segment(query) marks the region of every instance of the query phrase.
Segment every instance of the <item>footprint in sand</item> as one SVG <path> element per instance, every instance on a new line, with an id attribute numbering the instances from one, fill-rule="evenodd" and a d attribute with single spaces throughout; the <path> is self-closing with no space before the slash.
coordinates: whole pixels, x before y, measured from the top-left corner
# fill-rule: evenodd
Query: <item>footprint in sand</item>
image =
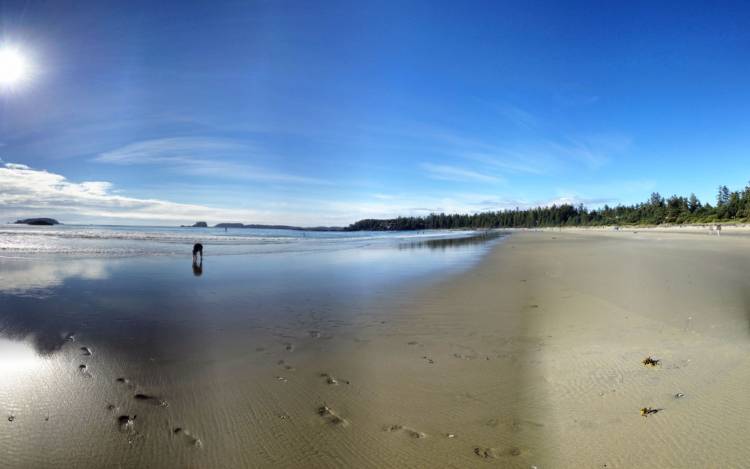
<path id="1" fill-rule="evenodd" d="M 88 369 L 87 365 L 84 364 L 80 364 L 78 368 L 80 373 L 85 377 L 90 378 L 92 377 L 91 373 L 88 370 Z"/>
<path id="2" fill-rule="evenodd" d="M 120 432 L 128 435 L 128 443 L 132 445 L 134 443 L 142 438 L 142 434 L 135 429 L 135 423 L 136 415 L 131 416 L 127 415 L 122 415 L 117 418 L 117 425 Z"/>
<path id="3" fill-rule="evenodd" d="M 294 351 L 295 347 L 294 345 L 290 343 L 286 343 L 285 346 L 285 350 L 290 352 Z"/>
<path id="4" fill-rule="evenodd" d="M 137 393 L 132 397 L 138 401 L 161 407 L 168 407 L 169 405 L 167 401 L 157 397 L 146 394 L 141 393 Z"/>
<path id="5" fill-rule="evenodd" d="M 330 424 L 338 426 L 346 427 L 350 424 L 347 420 L 339 416 L 337 412 L 332 409 L 325 404 L 324 404 L 318 408 L 318 415 L 327 420 Z"/>
<path id="6" fill-rule="evenodd" d="M 289 371 L 294 371 L 295 369 L 296 368 L 292 366 L 285 362 L 285 360 L 280 360 L 276 363 L 279 365 L 285 367 L 283 368 Z"/>
<path id="7" fill-rule="evenodd" d="M 348 384 L 346 385 L 350 384 L 350 380 L 339 380 L 332 375 L 328 373 L 321 373 L 320 376 L 327 379 L 326 380 L 327 384 L 332 385 L 337 385 L 341 383 Z"/>
<path id="8" fill-rule="evenodd" d="M 492 448 L 478 447 L 474 447 L 474 453 L 478 456 L 485 459 L 497 459 L 500 455 L 496 449 Z"/>
<path id="9" fill-rule="evenodd" d="M 473 360 L 477 358 L 477 356 L 475 355 L 467 355 L 459 353 L 454 353 L 453 356 L 454 357 L 458 359 L 465 360 Z M 485 357 L 488 359 L 489 359 L 489 357 Z"/>
<path id="10" fill-rule="evenodd" d="M 421 358 L 426 361 L 430 364 L 434 364 L 436 362 L 431 358 L 430 358 L 427 356 L 422 356 Z"/>
<path id="11" fill-rule="evenodd" d="M 122 415 L 117 418 L 118 427 L 121 432 L 133 432 L 135 428 L 135 423 L 136 415 L 131 416 L 127 415 Z"/>
<path id="12" fill-rule="evenodd" d="M 91 350 L 87 347 L 86 348 L 85 346 L 80 348 L 81 351 L 83 356 L 91 356 L 92 354 Z"/>
<path id="13" fill-rule="evenodd" d="M 274 377 L 278 380 L 278 381 L 286 383 L 287 381 L 288 383 L 288 379 L 282 376 L 278 376 L 278 375 Z"/>
<path id="14" fill-rule="evenodd" d="M 185 444 L 189 446 L 200 448 L 203 444 L 202 445 L 202 440 L 188 431 L 180 427 L 174 427 L 172 434 Z"/>
<path id="15" fill-rule="evenodd" d="M 411 438 L 420 439 L 426 438 L 427 435 L 423 432 L 418 431 L 412 428 L 398 424 L 392 425 L 384 427 L 384 431 L 389 432 L 402 432 Z"/>
<path id="16" fill-rule="evenodd" d="M 502 456 L 518 456 L 522 454 L 521 448 L 513 447 L 505 451 L 501 451 L 496 448 L 486 447 L 474 447 L 474 453 L 478 456 L 485 459 L 496 459 Z"/>
<path id="17" fill-rule="evenodd" d="M 135 387 L 134 383 L 129 379 L 124 377 L 118 377 L 115 381 L 119 384 L 125 386 L 130 389 L 134 389 Z"/>

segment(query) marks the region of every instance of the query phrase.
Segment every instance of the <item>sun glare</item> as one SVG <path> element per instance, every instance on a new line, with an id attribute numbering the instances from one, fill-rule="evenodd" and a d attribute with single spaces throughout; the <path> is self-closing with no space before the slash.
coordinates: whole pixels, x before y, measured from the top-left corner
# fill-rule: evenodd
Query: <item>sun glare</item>
<path id="1" fill-rule="evenodd" d="M 19 85 L 28 79 L 30 70 L 29 62 L 22 52 L 18 48 L 7 46 L 0 46 L 0 87 L 5 88 L 12 88 Z"/>

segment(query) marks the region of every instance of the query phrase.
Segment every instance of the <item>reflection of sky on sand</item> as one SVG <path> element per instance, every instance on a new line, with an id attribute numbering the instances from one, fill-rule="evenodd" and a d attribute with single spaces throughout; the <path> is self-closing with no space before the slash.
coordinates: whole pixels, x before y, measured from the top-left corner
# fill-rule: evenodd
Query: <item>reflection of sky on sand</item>
<path id="1" fill-rule="evenodd" d="M 4 339 L 0 339 L 0 373 L 5 378 L 15 375 L 29 373 L 37 373 L 42 366 L 44 361 L 28 343 Z"/>
<path id="2" fill-rule="evenodd" d="M 14 294 L 27 294 L 42 295 L 51 293 L 49 290 L 62 284 L 69 278 L 77 278 L 89 280 L 105 280 L 108 276 L 108 263 L 106 259 L 67 259 L 62 257 L 53 259 L 35 258 L 0 258 L 0 292 Z"/>
<path id="3" fill-rule="evenodd" d="M 75 258 L 41 255 L 20 259 L 0 258 L 0 419 L 12 417 L 0 442 L 4 467 L 258 467 L 244 460 L 248 452 L 225 436 L 260 428 L 265 435 L 274 431 L 267 425 L 277 423 L 272 394 L 275 388 L 281 354 L 294 361 L 304 379 L 302 364 L 324 350 L 354 340 L 354 331 L 376 330 L 402 313 L 396 304 L 421 285 L 466 268 L 478 261 L 491 244 L 468 244 L 445 249 L 405 249 L 394 243 L 382 242 L 335 249 L 237 255 L 208 255 L 196 269 L 187 250 L 184 256 L 143 256 L 124 258 Z M 166 422 L 197 434 L 206 443 L 203 449 L 186 448 Z M 252 415 L 237 421 L 234 416 L 251 414 L 249 403 L 255 398 L 269 399 L 259 406 L 270 411 L 269 420 Z M 154 406 L 134 397 L 139 392 L 168 400 L 169 407 Z M 138 416 L 133 433 L 123 432 L 118 423 L 121 416 Z M 300 340 L 292 351 L 285 342 Z M 321 370 L 313 369 L 315 383 Z M 81 454 L 93 458 L 81 463 Z"/>
<path id="4" fill-rule="evenodd" d="M 145 256 L 126 258 L 75 258 L 42 255 L 23 258 L 0 258 L 0 301 L 5 306 L 0 313 L 0 336 L 17 340 L 29 340 L 41 355 L 50 355 L 62 349 L 69 334 L 96 336 L 97 345 L 120 350 L 130 356 L 151 356 L 188 348 L 205 341 L 213 329 L 239 331 L 251 324 L 269 324 L 309 315 L 311 311 L 328 311 L 350 319 L 366 309 L 367 304 L 400 291 L 411 291 L 421 282 L 467 268 L 479 259 L 492 243 L 466 242 L 446 245 L 445 249 L 423 249 L 419 246 L 400 246 L 396 243 L 384 243 L 331 250 L 317 250 L 268 254 L 207 256 L 197 269 L 189 256 Z"/>
<path id="5" fill-rule="evenodd" d="M 504 236 L 505 233 L 494 231 L 487 231 L 477 233 L 472 235 L 459 237 L 452 237 L 429 239 L 405 242 L 399 243 L 399 250 L 417 249 L 448 250 L 457 250 L 460 248 L 467 248 L 473 245 L 480 245 L 497 238 Z"/>

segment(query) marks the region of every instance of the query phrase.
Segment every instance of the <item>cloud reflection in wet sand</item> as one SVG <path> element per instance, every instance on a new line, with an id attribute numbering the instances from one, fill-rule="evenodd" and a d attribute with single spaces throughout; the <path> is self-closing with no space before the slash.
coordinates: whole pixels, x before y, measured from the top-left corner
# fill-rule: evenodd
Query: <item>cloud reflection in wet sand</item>
<path id="1" fill-rule="evenodd" d="M 110 276 L 107 259 L 70 259 L 60 258 L 53 262 L 36 258 L 0 258 L 0 293 L 20 295 L 43 296 L 51 294 L 51 289 L 60 286 L 69 278 L 78 278 L 88 280 L 105 280 Z"/>

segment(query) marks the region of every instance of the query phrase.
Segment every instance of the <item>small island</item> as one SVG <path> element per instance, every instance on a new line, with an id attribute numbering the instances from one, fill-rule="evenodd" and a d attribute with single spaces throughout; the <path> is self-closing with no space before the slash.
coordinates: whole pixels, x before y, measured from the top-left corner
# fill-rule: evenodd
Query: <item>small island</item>
<path id="1" fill-rule="evenodd" d="M 40 226 L 49 226 L 61 224 L 57 220 L 50 218 L 29 218 L 27 219 L 20 219 L 13 223 L 18 224 L 22 224 Z"/>

